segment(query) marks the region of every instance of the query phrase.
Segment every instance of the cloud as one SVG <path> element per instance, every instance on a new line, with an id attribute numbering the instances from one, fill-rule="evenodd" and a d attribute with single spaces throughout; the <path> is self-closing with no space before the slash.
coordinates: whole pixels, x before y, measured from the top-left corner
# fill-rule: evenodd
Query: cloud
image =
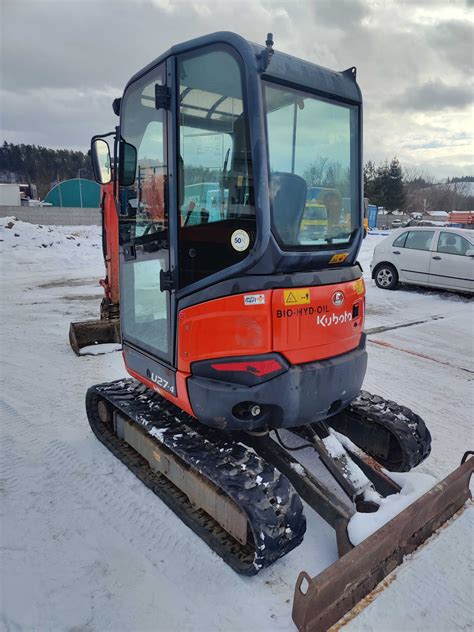
<path id="1" fill-rule="evenodd" d="M 111 109 L 112 98 L 120 95 L 132 75 L 174 44 L 218 30 L 234 30 L 250 40 L 263 43 L 268 32 L 273 32 L 276 49 L 337 70 L 356 66 L 364 100 L 365 157 L 374 159 L 392 157 L 400 144 L 405 143 L 403 160 L 417 162 L 427 173 L 435 162 L 432 155 L 415 149 L 438 140 L 439 112 L 446 112 L 451 116 L 443 133 L 443 142 L 463 130 L 472 130 L 472 121 L 464 117 L 472 72 L 472 15 L 464 1 L 418 0 L 227 0 L 0 0 L 2 14 L 0 39 L 1 115 L 0 141 L 34 142 L 53 147 L 87 148 L 91 134 L 112 129 L 117 120 Z M 464 154 L 445 175 L 460 175 L 468 160 Z"/>
<path id="2" fill-rule="evenodd" d="M 314 14 L 318 24 L 324 25 L 339 29 L 345 30 L 350 23 L 352 28 L 369 18 L 371 11 L 370 4 L 361 0 L 343 0 L 338 2 L 333 0 L 317 0 L 313 5 Z"/>
<path id="3" fill-rule="evenodd" d="M 473 46 L 474 40 L 472 23 L 467 21 L 451 20 L 446 22 L 437 24 L 427 35 L 428 44 L 436 48 L 443 57 L 449 61 L 454 69 L 458 69 L 466 73 L 472 75 L 474 68 L 474 61 Z"/>
<path id="4" fill-rule="evenodd" d="M 420 86 L 413 86 L 408 88 L 398 97 L 392 98 L 387 102 L 387 106 L 402 111 L 407 110 L 411 110 L 423 112 L 432 111 L 436 111 L 455 108 L 456 109 L 463 108 L 473 102 L 473 92 L 472 87 L 466 86 L 456 86 L 448 85 L 439 80 L 435 81 L 430 81 Z"/>

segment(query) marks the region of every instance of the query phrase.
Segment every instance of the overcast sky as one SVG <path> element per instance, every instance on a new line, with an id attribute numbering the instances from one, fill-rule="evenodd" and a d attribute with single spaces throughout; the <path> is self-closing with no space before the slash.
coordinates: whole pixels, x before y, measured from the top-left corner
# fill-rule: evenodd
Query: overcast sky
<path id="1" fill-rule="evenodd" d="M 111 108 L 112 99 L 120 95 L 129 77 L 173 44 L 216 30 L 232 30 L 249 39 L 263 44 L 268 31 L 274 32 L 275 48 L 339 71 L 355 64 L 364 98 L 364 157 L 379 162 L 396 154 L 404 167 L 416 167 L 438 178 L 473 174 L 473 36 L 474 0 L 204 0 L 0 0 L 1 44 L 1 141 L 32 143 L 49 147 L 87 149 L 91 135 L 110 131 L 117 122 Z"/>

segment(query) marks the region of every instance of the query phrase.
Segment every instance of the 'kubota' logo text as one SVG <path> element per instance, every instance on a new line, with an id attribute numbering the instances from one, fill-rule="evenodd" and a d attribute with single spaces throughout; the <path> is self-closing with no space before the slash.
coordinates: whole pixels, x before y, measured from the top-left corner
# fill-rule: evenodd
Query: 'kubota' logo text
<path id="1" fill-rule="evenodd" d="M 343 314 L 339 315 L 336 314 L 317 316 L 316 320 L 316 324 L 323 327 L 328 327 L 334 325 L 338 325 L 352 320 L 352 314 L 349 312 L 344 312 Z"/>

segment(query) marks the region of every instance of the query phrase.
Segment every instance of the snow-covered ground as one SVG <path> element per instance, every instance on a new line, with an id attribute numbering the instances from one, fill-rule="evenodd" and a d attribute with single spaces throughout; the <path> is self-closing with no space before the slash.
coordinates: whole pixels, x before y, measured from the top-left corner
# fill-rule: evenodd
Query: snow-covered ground
<path id="1" fill-rule="evenodd" d="M 254 579 L 236 575 L 192 533 L 91 435 L 85 415 L 84 395 L 88 385 L 124 376 L 120 353 L 77 358 L 68 345 L 68 322 L 97 317 L 102 290 L 96 282 L 103 274 L 98 227 L 41 227 L 2 220 L 0 227 L 0 352 L 1 358 L 0 513 L 0 630 L 96 631 L 183 631 L 292 630 L 291 605 L 296 576 L 303 569 L 313 576 L 337 559 L 334 532 L 318 516 L 307 512 L 308 528 L 303 545 Z M 368 236 L 360 253 L 367 280 L 367 317 L 369 368 L 364 388 L 408 405 L 424 417 L 433 435 L 433 455 L 417 470 L 441 478 L 458 465 L 462 453 L 474 445 L 472 418 L 473 404 L 473 302 L 454 294 L 406 288 L 393 293 L 377 289 L 370 279 L 369 266 L 373 246 L 383 237 Z M 466 630 L 473 626 L 473 544 L 474 510 L 472 506 L 407 560 L 376 599 L 343 626 L 347 631 Z M 416 321 L 420 324 L 380 331 L 379 327 L 391 327 Z"/>

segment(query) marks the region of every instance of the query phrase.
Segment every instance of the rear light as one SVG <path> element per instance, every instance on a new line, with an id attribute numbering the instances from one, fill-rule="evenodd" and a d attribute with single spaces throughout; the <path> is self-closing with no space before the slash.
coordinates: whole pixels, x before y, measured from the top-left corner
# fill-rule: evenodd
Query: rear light
<path id="1" fill-rule="evenodd" d="M 273 378 L 288 370 L 289 365 L 285 358 L 276 353 L 265 354 L 252 356 L 242 356 L 223 358 L 216 358 L 192 363 L 191 370 L 193 376 L 249 386 L 252 386 Z"/>
<path id="2" fill-rule="evenodd" d="M 284 368 L 276 359 L 270 359 L 272 360 L 267 360 L 244 362 L 228 362 L 212 364 L 211 368 L 218 371 L 237 372 L 246 372 L 254 375 L 260 377 L 279 371 Z"/>

